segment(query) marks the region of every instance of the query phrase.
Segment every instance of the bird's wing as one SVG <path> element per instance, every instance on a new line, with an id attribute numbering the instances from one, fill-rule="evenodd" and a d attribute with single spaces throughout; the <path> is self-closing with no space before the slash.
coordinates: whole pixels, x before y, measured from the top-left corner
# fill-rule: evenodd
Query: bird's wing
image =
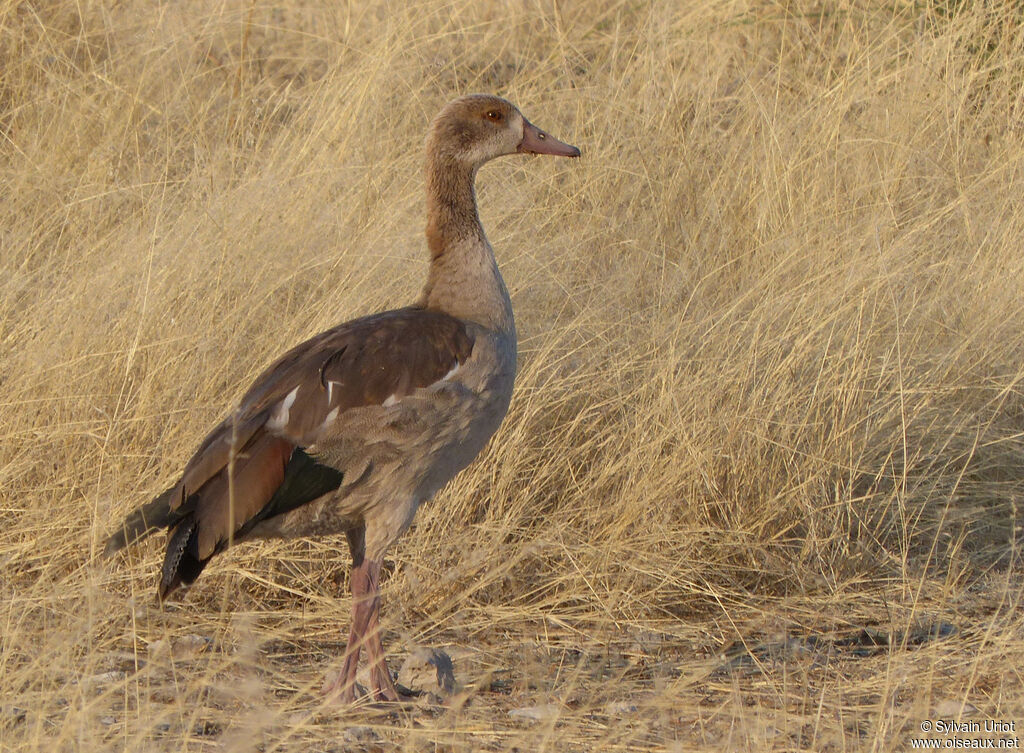
<path id="1" fill-rule="evenodd" d="M 209 433 L 187 464 L 177 484 L 138 512 L 148 511 L 136 536 L 149 527 L 164 525 L 174 528 L 169 541 L 160 590 L 163 596 L 182 582 L 192 582 L 210 557 L 261 521 L 299 507 L 339 487 L 346 469 L 322 465 L 301 450 L 316 441 L 346 410 L 385 403 L 437 382 L 470 357 L 474 341 L 463 322 L 444 313 L 418 308 L 407 308 L 356 319 L 315 336 L 285 353 L 258 377 L 232 413 Z M 107 547 L 116 549 L 130 542 L 131 516 L 112 539 Z"/>

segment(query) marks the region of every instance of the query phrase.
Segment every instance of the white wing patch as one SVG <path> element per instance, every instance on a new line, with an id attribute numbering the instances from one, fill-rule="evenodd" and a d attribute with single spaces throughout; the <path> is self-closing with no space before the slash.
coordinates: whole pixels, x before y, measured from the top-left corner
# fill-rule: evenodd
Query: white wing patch
<path id="1" fill-rule="evenodd" d="M 326 416 L 321 426 L 321 429 L 324 429 L 333 423 L 337 419 L 339 412 L 339 408 L 335 406 Z"/>
<path id="2" fill-rule="evenodd" d="M 440 380 L 442 382 L 447 381 L 451 378 L 460 370 L 461 366 L 460 362 L 456 360 L 455 364 L 452 367 Z"/>
<path id="3" fill-rule="evenodd" d="M 397 404 L 398 400 L 396 394 L 391 394 L 382 404 L 383 407 L 391 407 Z"/>
<path id="4" fill-rule="evenodd" d="M 297 397 L 299 386 L 296 386 L 275 408 L 266 422 L 266 426 L 272 430 L 278 431 L 283 429 L 287 424 L 289 419 L 290 409 Z"/>
<path id="5" fill-rule="evenodd" d="M 335 385 L 341 383 L 331 380 L 327 381 L 327 401 L 329 405 L 332 401 L 333 389 Z"/>

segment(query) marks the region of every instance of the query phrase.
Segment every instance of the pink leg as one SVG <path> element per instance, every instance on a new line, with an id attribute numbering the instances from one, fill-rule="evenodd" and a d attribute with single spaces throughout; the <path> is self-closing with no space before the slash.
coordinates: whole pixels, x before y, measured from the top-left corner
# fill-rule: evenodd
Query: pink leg
<path id="1" fill-rule="evenodd" d="M 352 597 L 351 618 L 351 625 L 341 671 L 333 681 L 325 684 L 323 691 L 326 695 L 341 690 L 340 701 L 350 704 L 355 700 L 356 679 L 359 659 L 366 632 L 371 619 L 371 605 L 372 597 L 368 597 L 368 584 L 367 562 L 363 561 L 359 566 L 353 566 L 350 576 Z"/>
<path id="2" fill-rule="evenodd" d="M 388 670 L 381 641 L 378 618 L 380 602 L 379 587 L 380 561 L 362 560 L 358 565 L 354 565 L 351 571 L 352 609 L 352 621 L 343 666 L 337 678 L 324 686 L 324 693 L 332 693 L 340 690 L 340 701 L 349 704 L 354 702 L 359 657 L 362 647 L 366 646 L 373 686 L 374 696 L 377 700 L 398 701 L 398 695 Z"/>
<path id="3" fill-rule="evenodd" d="M 378 700 L 395 701 L 400 700 L 396 688 L 389 672 L 381 639 L 378 619 L 380 598 L 378 594 L 365 637 L 367 653 L 375 696 Z"/>
<path id="4" fill-rule="evenodd" d="M 368 597 L 370 614 L 366 630 L 361 634 L 367 647 L 367 659 L 370 664 L 370 676 L 374 686 L 374 697 L 379 701 L 397 701 L 399 697 L 387 666 L 387 661 L 384 657 L 384 647 L 381 643 L 381 633 L 379 620 L 381 599 L 379 586 L 381 567 L 380 562 L 368 558 L 366 562 L 369 572 L 369 590 Z"/>

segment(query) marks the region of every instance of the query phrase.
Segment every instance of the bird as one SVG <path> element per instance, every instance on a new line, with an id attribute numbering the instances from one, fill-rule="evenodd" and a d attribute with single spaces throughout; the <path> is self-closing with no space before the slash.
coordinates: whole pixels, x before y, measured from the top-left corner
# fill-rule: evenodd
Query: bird
<path id="1" fill-rule="evenodd" d="M 388 668 L 380 634 L 380 573 L 384 555 L 409 527 L 418 508 L 472 462 L 503 422 L 512 397 L 517 361 L 516 330 L 510 296 L 479 218 L 475 190 L 476 171 L 485 163 L 502 155 L 525 154 L 580 157 L 580 150 L 535 127 L 510 101 L 488 94 L 470 94 L 447 102 L 429 126 L 425 145 L 426 239 L 430 260 L 423 292 L 415 304 L 350 320 L 325 331 L 288 350 L 260 374 L 226 417 L 209 432 L 172 486 L 127 516 L 106 542 L 108 556 L 159 530 L 168 529 L 166 550 L 157 588 L 160 603 L 196 579 L 213 556 L 244 540 L 345 534 L 350 554 L 351 623 L 340 672 L 323 689 L 344 703 L 357 702 L 357 673 L 361 650 L 366 648 L 371 698 L 381 703 L 401 700 Z"/>

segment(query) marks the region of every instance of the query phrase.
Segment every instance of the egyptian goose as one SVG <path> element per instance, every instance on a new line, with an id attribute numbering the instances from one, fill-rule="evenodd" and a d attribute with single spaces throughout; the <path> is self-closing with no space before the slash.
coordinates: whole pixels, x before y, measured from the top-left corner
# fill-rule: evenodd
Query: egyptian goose
<path id="1" fill-rule="evenodd" d="M 128 516 L 106 545 L 110 554 L 162 527 L 170 530 L 159 586 L 161 601 L 181 585 L 193 583 L 213 555 L 244 539 L 345 533 L 351 554 L 352 622 L 340 674 L 324 691 L 339 692 L 342 702 L 354 702 L 360 649 L 366 646 L 373 694 L 378 701 L 399 699 L 386 663 L 379 630 L 379 576 L 384 553 L 408 529 L 417 509 L 474 459 L 504 419 L 512 393 L 518 353 L 511 301 L 478 216 L 473 180 L 480 166 L 496 157 L 516 153 L 577 157 L 581 152 L 534 127 L 509 101 L 490 95 L 468 95 L 448 103 L 433 121 L 426 143 L 427 239 L 431 260 L 423 295 L 415 305 L 355 319 L 328 330 L 289 350 L 256 379 L 233 412 L 211 431 L 185 466 L 178 483 Z"/>

